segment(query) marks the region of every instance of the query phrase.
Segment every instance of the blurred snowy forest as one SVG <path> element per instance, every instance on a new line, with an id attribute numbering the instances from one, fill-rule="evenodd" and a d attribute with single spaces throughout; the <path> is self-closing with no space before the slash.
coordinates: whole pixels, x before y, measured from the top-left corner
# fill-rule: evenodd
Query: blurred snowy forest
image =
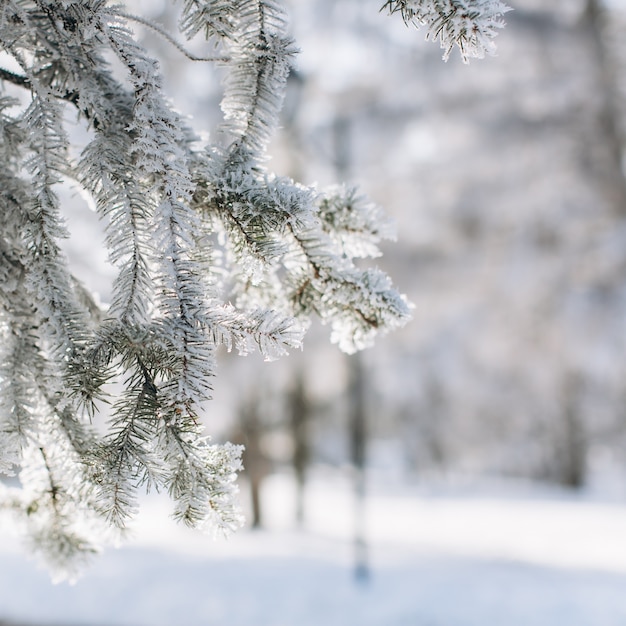
<path id="1" fill-rule="evenodd" d="M 252 495 L 249 524 L 276 527 L 276 519 L 317 519 L 321 512 L 304 504 L 341 509 L 330 486 L 343 471 L 362 490 L 364 475 L 376 486 L 442 484 L 498 478 L 538 481 L 626 498 L 626 178 L 626 3 L 622 0 L 510 0 L 506 27 L 497 37 L 498 55 L 464 65 L 457 54 L 443 64 L 439 47 L 402 23 L 379 13 L 381 0 L 292 0 L 288 3 L 294 36 L 301 51 L 290 82 L 279 133 L 270 149 L 273 170 L 308 183 L 352 183 L 394 217 L 399 235 L 377 262 L 415 305 L 412 322 L 359 355 L 347 357 L 329 344 L 327 328 L 314 325 L 306 339 L 304 351 L 268 364 L 255 354 L 244 358 L 222 353 L 213 400 L 206 407 L 206 422 L 222 439 L 246 443 L 243 496 Z M 549 604 L 541 594 L 555 580 L 494 571 L 481 579 L 479 570 L 437 561 L 400 576 L 376 597 L 385 602 L 438 604 L 431 621 L 399 621 L 363 609 L 360 621 L 330 620 L 327 614 L 288 612 L 296 623 L 427 624 L 624 624 L 623 581 L 561 578 L 551 592 L 580 598 L 583 588 L 595 593 L 586 612 L 540 612 Z M 137 23 L 137 36 L 159 57 L 169 94 L 179 110 L 196 118 L 195 128 L 214 129 L 219 120 L 220 77 L 213 67 L 191 63 L 157 33 Z M 101 224 L 69 190 L 74 207 L 66 249 L 78 276 L 106 302 L 113 275 L 105 260 Z M 510 612 L 472 612 L 466 580 L 482 581 L 476 596 L 490 607 L 487 589 L 506 591 L 508 576 L 523 589 Z M 278 569 L 260 567 L 261 598 L 254 619 L 243 610 L 248 594 L 230 603 L 230 609 L 243 611 L 240 623 L 224 608 L 230 623 L 286 624 L 263 616 Z M 129 9 L 169 28 L 176 24 L 170 1 L 132 0 Z M 155 607 L 152 614 L 125 614 L 114 623 L 159 624 L 157 580 L 150 578 L 145 603 Z M 275 485 L 286 476 L 297 486 L 314 485 L 312 500 L 296 495 L 285 513 Z M 515 526 L 516 520 L 485 509 L 485 517 L 467 518 L 482 530 L 483 518 L 524 533 L 540 528 L 522 515 L 526 531 Z M 447 565 L 458 574 L 450 584 L 460 592 L 458 615 L 438 584 Z M 558 540 L 564 518 L 552 517 L 546 524 Z M 618 532 L 607 552 L 623 557 Z M 312 572 L 305 582 L 313 588 L 327 573 Z M 419 508 L 419 521 L 428 525 L 430 508 Z M 225 579 L 232 589 L 240 572 L 230 571 Z M 204 616 L 190 616 L 184 623 L 209 623 Z M 222 578 L 214 570 L 212 583 L 219 591 Z M 466 541 L 481 540 L 474 526 Z M 402 581 L 413 581 L 402 597 Z"/>
<path id="2" fill-rule="evenodd" d="M 303 51 L 297 88 L 303 106 L 286 121 L 280 144 L 286 167 L 309 180 L 351 179 L 393 215 L 398 225 L 398 242 L 387 247 L 382 262 L 415 304 L 414 321 L 405 329 L 362 356 L 372 463 L 393 464 L 420 475 L 434 471 L 524 476 L 574 486 L 584 485 L 597 472 L 622 463 L 624 440 L 624 354 L 626 229 L 626 189 L 621 165 L 626 104 L 623 94 L 623 16 L 616 10 L 609 30 L 595 2 L 541 2 L 529 0 L 516 3 L 498 40 L 498 57 L 463 66 L 458 57 L 443 65 L 440 50 L 355 2 L 306 3 L 294 2 L 294 26 Z M 327 389 L 317 400 L 316 454 L 330 454 L 331 429 L 340 424 L 342 389 Z M 302 378 L 313 388 L 319 368 L 309 342 Z"/>
<path id="3" fill-rule="evenodd" d="M 458 55 L 443 64 L 439 47 L 397 20 L 381 15 L 376 0 L 296 0 L 288 3 L 295 38 L 301 50 L 290 83 L 279 134 L 270 150 L 273 170 L 306 183 L 351 183 L 385 209 L 397 223 L 398 241 L 387 245 L 379 262 L 415 305 L 413 322 L 357 357 L 345 357 L 328 344 L 325 328 L 312 328 L 302 353 L 271 364 L 224 354 L 206 421 L 224 437 L 246 443 L 248 475 L 254 485 L 275 468 L 292 468 L 302 481 L 309 464 L 345 465 L 363 453 L 362 437 L 367 433 L 366 457 L 368 466 L 406 476 L 504 475 L 537 479 L 578 487 L 610 475 L 621 477 L 626 439 L 624 345 L 626 325 L 626 187 L 622 168 L 626 102 L 626 56 L 623 5 L 613 1 L 608 20 L 595 0 L 516 1 L 498 40 L 498 56 L 463 65 Z M 204 65 L 191 63 L 152 30 L 136 25 L 141 40 L 160 57 L 167 88 L 178 109 L 196 118 L 195 127 L 214 128 L 219 116 L 220 76 Z M 68 250 L 85 282 L 107 299 L 111 277 L 101 259 L 96 259 L 81 209 Z M 170 3 L 136 0 L 130 8 L 169 28 L 176 24 Z"/>

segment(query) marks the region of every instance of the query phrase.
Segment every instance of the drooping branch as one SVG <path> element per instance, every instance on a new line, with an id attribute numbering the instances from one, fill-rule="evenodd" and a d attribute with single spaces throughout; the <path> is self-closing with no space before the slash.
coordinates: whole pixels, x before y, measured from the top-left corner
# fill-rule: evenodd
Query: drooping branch
<path id="1" fill-rule="evenodd" d="M 504 26 L 503 15 L 511 9 L 500 0 L 387 0 L 380 10 L 387 10 L 391 14 L 400 13 L 406 24 L 428 27 L 427 38 L 440 41 L 441 48 L 444 49 L 444 61 L 448 59 L 455 45 L 459 48 L 463 62 L 467 63 L 470 57 L 482 58 L 487 54 L 495 54 L 494 40 L 498 30 Z"/>
<path id="2" fill-rule="evenodd" d="M 181 44 L 177 41 L 161 26 L 150 20 L 145 19 L 140 16 L 121 11 L 117 14 L 123 18 L 139 23 L 147 27 L 156 32 L 188 59 L 195 62 L 227 62 L 231 60 L 230 57 L 224 55 L 202 56 L 198 56 L 191 53 Z"/>
<path id="3" fill-rule="evenodd" d="M 4 0 L 0 5 L 0 45 L 18 64 L 18 73 L 0 67 L 0 82 L 31 92 L 27 107 L 15 107 L 16 99 L 0 98 L 0 194 L 5 207 L 0 243 L 0 468 L 19 468 L 24 489 L 19 498 L 36 544 L 56 564 L 65 564 L 92 545 L 73 531 L 75 523 L 98 521 L 122 528 L 137 506 L 137 487 L 153 484 L 172 495 L 175 518 L 198 528 L 233 530 L 242 523 L 235 497 L 240 448 L 228 445 L 210 445 L 204 432 L 202 406 L 212 393 L 217 345 L 245 354 L 257 348 L 268 361 L 300 346 L 309 318 L 314 314 L 332 325 L 332 338 L 348 353 L 368 345 L 374 336 L 407 322 L 410 307 L 381 271 L 362 269 L 355 260 L 379 255 L 378 242 L 390 233 L 382 212 L 350 193 L 322 192 L 268 172 L 266 150 L 277 122 L 295 50 L 279 0 L 183 0 L 180 28 L 188 38 L 202 33 L 217 53 L 209 58 L 192 55 L 163 28 L 105 1 Z M 217 61 L 225 73 L 222 134 L 201 142 L 164 96 L 158 61 L 135 39 L 128 22 L 149 26 L 192 61 Z M 105 226 L 108 258 L 117 270 L 110 306 L 103 313 L 74 278 L 63 254 L 64 209 L 57 187 L 69 177 L 90 195 Z M 65 104 L 76 107 L 84 144 L 71 145 Z M 419 20 L 419 2 L 386 3 L 387 8 Z M 111 402 L 103 432 L 92 429 L 89 422 L 103 402 Z M 450 24 L 424 13 L 437 37 L 468 16 L 458 14 Z M 473 32 L 459 30 L 457 40 L 474 46 Z M 44 510 L 53 483 L 57 511 Z M 499 8 L 500 2 L 467 0 L 468 5 Z M 122 66 L 114 71 L 107 61 L 113 54 Z"/>

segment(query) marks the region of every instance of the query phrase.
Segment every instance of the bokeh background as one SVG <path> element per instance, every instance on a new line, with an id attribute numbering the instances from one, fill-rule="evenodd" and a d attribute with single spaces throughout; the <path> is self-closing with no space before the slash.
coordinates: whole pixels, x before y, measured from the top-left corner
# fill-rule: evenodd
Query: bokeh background
<path id="1" fill-rule="evenodd" d="M 437 44 L 380 11 L 381 0 L 290 0 L 291 27 L 301 51 L 290 80 L 280 128 L 270 149 L 269 169 L 321 187 L 346 182 L 385 208 L 397 226 L 397 237 L 376 261 L 415 305 L 412 321 L 401 331 L 380 339 L 375 347 L 350 358 L 329 343 L 329 330 L 314 323 L 302 352 L 273 363 L 224 353 L 204 420 L 214 439 L 245 443 L 245 471 L 239 482 L 248 526 L 225 542 L 182 530 L 169 521 L 167 499 L 148 496 L 129 542 L 100 556 L 75 585 L 54 584 L 5 526 L 0 537 L 0 624 L 112 625 L 399 626 L 538 625 L 626 625 L 626 3 L 618 0 L 512 0 L 495 56 L 463 65 L 457 53 L 445 64 Z M 137 23 L 137 35 L 160 59 L 168 93 L 178 109 L 194 117 L 194 127 L 214 133 L 219 123 L 220 75 L 213 67 L 188 61 L 159 35 Z M 70 237 L 65 248 L 79 276 L 106 303 L 113 274 L 106 261 L 101 225 L 73 188 L 65 189 Z M 160 0 L 133 0 L 128 9 L 173 29 L 177 7 Z"/>

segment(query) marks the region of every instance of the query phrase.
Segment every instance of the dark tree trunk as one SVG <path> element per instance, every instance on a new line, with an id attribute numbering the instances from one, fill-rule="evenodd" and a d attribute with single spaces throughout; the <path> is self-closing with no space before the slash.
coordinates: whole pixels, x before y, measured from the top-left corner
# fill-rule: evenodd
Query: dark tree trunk
<path id="1" fill-rule="evenodd" d="M 365 474 L 366 460 L 367 426 L 365 399 L 365 378 L 363 365 L 361 357 L 357 354 L 350 357 L 350 420 L 349 424 L 350 436 L 350 454 L 354 472 L 354 536 L 355 558 L 355 575 L 358 580 L 365 580 L 369 578 L 368 554 L 365 529 L 366 513 L 365 509 L 366 491 L 366 478 Z"/>
<path id="2" fill-rule="evenodd" d="M 260 412 L 258 393 L 252 392 L 242 405 L 240 409 L 240 433 L 234 439 L 245 446 L 242 458 L 244 469 L 244 473 L 248 479 L 251 500 L 252 514 L 251 524 L 253 528 L 261 528 L 263 521 L 261 495 L 262 484 L 269 471 L 269 460 L 262 447 L 262 437 L 264 430 Z"/>
<path id="3" fill-rule="evenodd" d="M 304 523 L 304 501 L 306 474 L 310 459 L 310 440 L 309 426 L 310 408 L 307 400 L 302 372 L 300 370 L 295 377 L 294 388 L 290 395 L 290 423 L 294 448 L 292 462 L 296 480 L 296 521 L 299 527 Z"/>

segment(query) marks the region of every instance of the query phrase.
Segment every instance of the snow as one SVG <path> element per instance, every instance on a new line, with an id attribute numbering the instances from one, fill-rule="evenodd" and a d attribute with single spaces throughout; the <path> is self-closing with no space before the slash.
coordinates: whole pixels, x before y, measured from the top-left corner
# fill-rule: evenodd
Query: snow
<path id="1" fill-rule="evenodd" d="M 36 566 L 5 528 L 0 541 L 0 618 L 33 624 L 155 626 L 167 625 L 342 626 L 425 626 L 520 625 L 617 626 L 626 623 L 626 503 L 532 486 L 503 485 L 397 485 L 391 489 L 383 480 L 371 481 L 366 516 L 370 577 L 359 582 L 353 574 L 353 504 L 348 477 L 335 471 L 317 471 L 307 492 L 305 527 L 298 531 L 293 524 L 294 487 L 289 475 L 273 475 L 265 486 L 266 530 L 241 532 L 226 540 L 213 540 L 173 524 L 167 517 L 167 501 L 159 497 L 147 497 L 132 539 L 121 548 L 106 550 L 76 584 L 51 584 L 48 573 Z"/>

